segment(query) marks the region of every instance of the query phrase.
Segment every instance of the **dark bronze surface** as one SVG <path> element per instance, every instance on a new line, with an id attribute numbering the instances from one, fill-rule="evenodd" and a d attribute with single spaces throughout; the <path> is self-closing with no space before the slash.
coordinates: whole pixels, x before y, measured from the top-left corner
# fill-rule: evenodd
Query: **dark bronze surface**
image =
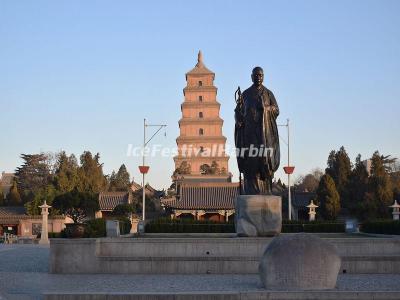
<path id="1" fill-rule="evenodd" d="M 239 87 L 235 94 L 236 103 L 235 114 L 235 145 L 237 149 L 237 160 L 240 173 L 243 173 L 244 179 L 242 193 L 247 195 L 268 194 L 272 194 L 272 181 L 275 171 L 279 168 L 280 158 L 279 138 L 276 120 L 279 114 L 279 110 L 277 102 L 272 92 L 263 85 L 264 75 L 262 67 L 254 67 L 251 77 L 254 84 L 242 93 Z"/>

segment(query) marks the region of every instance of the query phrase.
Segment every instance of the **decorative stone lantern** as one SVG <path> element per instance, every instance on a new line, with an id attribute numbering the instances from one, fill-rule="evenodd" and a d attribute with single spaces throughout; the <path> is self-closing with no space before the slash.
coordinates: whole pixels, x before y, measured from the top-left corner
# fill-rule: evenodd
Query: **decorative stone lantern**
<path id="1" fill-rule="evenodd" d="M 305 207 L 309 208 L 309 213 L 308 211 L 309 217 L 309 221 L 313 221 L 315 220 L 316 212 L 316 208 L 318 208 L 318 206 L 313 203 L 313 200 L 311 200 L 310 204 L 307 206 Z"/>
<path id="2" fill-rule="evenodd" d="M 397 201 L 398 200 L 394 200 L 394 204 L 390 206 L 389 207 L 393 209 L 392 213 L 393 217 L 393 220 L 399 220 L 400 210 L 400 206 Z"/>
<path id="3" fill-rule="evenodd" d="M 41 238 L 39 242 L 39 244 L 49 244 L 48 233 L 48 222 L 49 208 L 51 208 L 51 206 L 47 205 L 46 200 L 43 205 L 39 206 L 41 209 L 42 219 Z"/>

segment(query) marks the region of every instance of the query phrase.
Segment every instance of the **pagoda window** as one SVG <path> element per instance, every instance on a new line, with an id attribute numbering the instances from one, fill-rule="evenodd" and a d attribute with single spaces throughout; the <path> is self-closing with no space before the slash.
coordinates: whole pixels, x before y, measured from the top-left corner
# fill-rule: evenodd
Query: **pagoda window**
<path id="1" fill-rule="evenodd" d="M 201 128 L 199 130 L 199 135 L 204 135 L 204 130 L 205 129 Z"/>
<path id="2" fill-rule="evenodd" d="M 198 86 L 202 86 L 202 81 L 198 81 Z"/>
<path id="3" fill-rule="evenodd" d="M 199 118 L 203 118 L 203 112 L 199 112 Z"/>
<path id="4" fill-rule="evenodd" d="M 199 96 L 199 101 L 202 102 L 203 100 L 203 96 Z"/>

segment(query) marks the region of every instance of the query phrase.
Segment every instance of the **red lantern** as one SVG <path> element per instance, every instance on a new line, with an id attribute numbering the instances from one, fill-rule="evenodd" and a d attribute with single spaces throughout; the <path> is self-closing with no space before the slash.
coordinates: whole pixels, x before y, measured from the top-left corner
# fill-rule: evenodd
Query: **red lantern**
<path id="1" fill-rule="evenodd" d="M 140 173 L 143 174 L 147 174 L 149 170 L 149 166 L 139 166 Z"/>
<path id="2" fill-rule="evenodd" d="M 292 174 L 294 171 L 295 167 L 293 166 L 287 166 L 283 167 L 283 168 L 286 174 Z"/>

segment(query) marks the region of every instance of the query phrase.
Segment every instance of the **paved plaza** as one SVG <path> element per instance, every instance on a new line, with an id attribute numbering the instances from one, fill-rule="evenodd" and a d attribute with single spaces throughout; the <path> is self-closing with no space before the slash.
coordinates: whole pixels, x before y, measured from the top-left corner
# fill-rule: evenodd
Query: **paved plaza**
<path id="1" fill-rule="evenodd" d="M 262 291 L 258 275 L 123 275 L 110 275 L 106 274 L 92 275 L 70 275 L 48 274 L 48 265 L 49 247 L 34 245 L 1 245 L 0 247 L 0 299 L 22 299 L 42 299 L 42 293 L 49 292 L 92 292 L 103 293 L 107 292 L 138 293 L 165 293 L 199 291 Z M 337 290 L 344 291 L 400 291 L 400 274 L 364 275 L 354 275 L 346 274 L 339 276 Z"/>

